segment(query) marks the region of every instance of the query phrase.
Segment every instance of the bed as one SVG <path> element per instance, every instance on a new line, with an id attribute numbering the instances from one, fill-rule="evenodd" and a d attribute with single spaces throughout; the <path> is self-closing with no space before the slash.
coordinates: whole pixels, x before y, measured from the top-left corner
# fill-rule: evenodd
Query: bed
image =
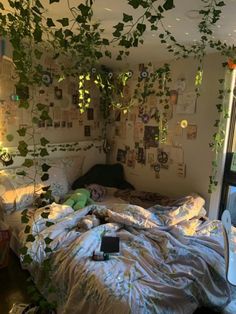
<path id="1" fill-rule="evenodd" d="M 50 302 L 56 302 L 58 313 L 70 314 L 89 313 L 166 313 L 192 313 L 199 307 L 204 306 L 219 311 L 225 309 L 230 302 L 234 292 L 225 279 L 225 267 L 223 251 L 222 225 L 220 221 L 213 221 L 205 220 L 204 201 L 199 195 L 193 194 L 183 198 L 175 200 L 164 197 L 159 203 L 147 208 L 142 207 L 139 201 L 143 201 L 143 193 L 131 192 L 110 189 L 103 201 L 85 207 L 79 211 L 75 211 L 68 206 L 55 203 L 50 204 L 48 220 L 52 223 L 47 227 L 41 216 L 44 209 L 31 210 L 31 231 L 37 240 L 25 243 L 26 235 L 24 231 L 25 225 L 21 223 L 21 213 L 23 209 L 17 209 L 8 215 L 4 214 L 4 218 L 12 230 L 12 240 L 11 245 L 15 252 L 19 254 L 19 247 L 27 245 L 29 253 L 33 261 L 28 267 L 38 288 Z M 120 253 L 112 255 L 108 261 L 93 261 L 91 257 L 94 251 L 100 248 L 101 238 L 103 234 L 120 237 Z M 78 222 L 92 212 L 104 222 L 88 231 L 81 231 L 76 228 Z M 52 266 L 49 281 L 45 280 L 45 274 L 42 267 L 42 263 L 49 258 Z M 53 252 L 45 252 L 45 244 L 44 239 L 48 237 L 52 240 L 48 246 Z M 139 205 L 127 203 L 127 198 L 138 200 Z M 56 291 L 51 289 L 51 286 L 56 287 Z"/>

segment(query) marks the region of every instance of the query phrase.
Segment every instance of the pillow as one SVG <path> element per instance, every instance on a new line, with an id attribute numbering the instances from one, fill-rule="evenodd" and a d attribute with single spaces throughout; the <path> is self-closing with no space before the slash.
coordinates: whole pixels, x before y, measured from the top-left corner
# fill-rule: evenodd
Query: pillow
<path id="1" fill-rule="evenodd" d="M 35 175 L 35 168 L 33 167 L 28 168 L 23 167 L 17 168 L 0 171 L 0 202 L 3 209 L 6 213 L 10 213 L 16 210 L 20 210 L 26 208 L 32 204 L 34 200 L 34 183 L 32 179 Z M 48 160 L 37 160 L 37 165 L 39 172 L 36 176 L 36 194 L 40 195 L 43 191 L 42 188 L 50 185 L 50 189 L 52 190 L 52 195 L 60 197 L 68 192 L 68 183 L 66 175 L 63 164 L 60 160 L 55 160 L 52 159 Z M 40 176 L 41 178 L 42 173 L 40 173 L 41 166 L 44 162 L 52 167 L 48 171 L 49 179 L 45 181 L 41 181 Z M 24 176 L 20 175 L 16 173 L 24 171 L 28 174 Z"/>
<path id="2" fill-rule="evenodd" d="M 70 188 L 76 179 L 82 175 L 82 170 L 85 157 L 80 155 L 81 156 L 75 156 L 62 158 L 61 161 L 63 164 L 63 165 L 66 175 Z"/>
<path id="3" fill-rule="evenodd" d="M 11 213 L 15 210 L 22 209 L 32 204 L 33 203 L 34 185 L 32 183 L 32 179 L 28 176 L 20 176 L 16 174 L 23 169 L 17 168 L 14 169 L 9 169 L 0 171 L 0 200 L 2 209 L 7 213 Z M 36 185 L 36 191 L 42 192 L 42 184 L 38 183 Z"/>

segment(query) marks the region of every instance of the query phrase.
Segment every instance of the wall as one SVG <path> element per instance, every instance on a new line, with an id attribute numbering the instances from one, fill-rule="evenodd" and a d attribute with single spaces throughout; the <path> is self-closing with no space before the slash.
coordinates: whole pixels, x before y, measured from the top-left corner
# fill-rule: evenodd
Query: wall
<path id="1" fill-rule="evenodd" d="M 49 53 L 46 53 L 42 60 L 45 71 L 50 74 L 53 79 L 52 83 L 47 85 L 43 84 L 35 89 L 29 89 L 29 103 L 41 103 L 47 106 L 52 123 L 46 122 L 39 122 L 36 126 L 36 132 L 35 139 L 38 144 L 41 137 L 47 138 L 51 143 L 56 144 L 62 143 L 66 144 L 71 143 L 72 149 L 67 154 L 72 155 L 83 153 L 87 155 L 85 163 L 84 172 L 88 167 L 97 162 L 105 162 L 105 156 L 101 149 L 102 144 L 101 142 L 103 123 L 100 113 L 99 106 L 99 91 L 93 86 L 91 86 L 92 94 L 92 101 L 89 111 L 82 114 L 79 111 L 78 106 L 74 101 L 77 89 L 77 83 L 75 79 L 71 78 L 67 78 L 63 81 L 59 83 L 55 76 L 59 73 L 59 62 L 52 59 Z M 16 96 L 16 91 L 15 84 L 17 81 L 17 76 L 13 65 L 10 58 L 5 56 L 0 59 L 0 141 L 4 147 L 9 147 L 9 149 L 14 151 L 18 144 L 19 140 L 25 140 L 29 145 L 33 144 L 30 135 L 21 138 L 17 132 L 20 127 L 26 127 L 30 125 L 32 119 L 30 114 L 31 110 L 27 110 L 23 108 L 19 108 L 19 101 L 13 101 L 12 97 Z M 79 143 L 83 146 L 87 147 L 96 142 L 97 148 L 93 148 L 84 150 L 77 150 Z M 59 155 L 65 155 L 65 145 L 58 151 Z M 9 141 L 9 134 L 13 135 L 14 138 Z M 20 160 L 15 161 L 14 165 L 18 165 Z M 53 155 L 51 151 L 49 155 Z"/>
<path id="2" fill-rule="evenodd" d="M 206 57 L 204 63 L 204 72 L 201 93 L 196 106 L 196 112 L 192 114 L 181 114 L 177 113 L 177 105 L 173 105 L 173 115 L 169 121 L 169 128 L 168 145 L 164 145 L 160 144 L 158 148 L 144 149 L 146 160 L 145 164 L 142 164 L 137 161 L 138 150 L 135 146 L 144 147 L 143 132 L 142 127 L 137 127 L 138 124 L 154 126 L 156 125 L 155 119 L 151 119 L 147 124 L 143 124 L 137 113 L 137 106 L 127 115 L 122 114 L 120 122 L 115 122 L 109 130 L 109 135 L 112 146 L 109 158 L 110 163 L 117 161 L 117 150 L 127 151 L 124 166 L 127 179 L 138 189 L 162 193 L 163 194 L 174 196 L 185 194 L 195 191 L 204 197 L 206 201 L 206 206 L 208 209 L 210 197 L 208 193 L 209 176 L 211 171 L 211 161 L 213 157 L 212 153 L 209 148 L 209 144 L 215 131 L 214 124 L 217 114 L 215 105 L 217 105 L 218 79 L 225 77 L 225 71 L 220 64 L 224 61 L 218 54 L 213 54 Z M 180 79 L 184 78 L 186 82 L 186 87 L 183 93 L 193 92 L 197 66 L 197 62 L 192 59 L 188 59 L 171 62 L 172 80 L 171 89 L 176 89 L 176 82 Z M 162 148 L 168 155 L 167 169 L 161 167 L 160 172 L 157 174 L 151 164 L 157 163 L 157 154 Z M 191 131 L 189 127 L 185 129 L 179 128 L 179 122 L 183 119 L 188 120 L 188 123 L 197 127 L 197 135 L 195 139 L 187 139 L 187 133 Z M 156 106 L 159 107 L 158 100 L 151 99 L 147 106 L 146 110 L 150 115 L 150 107 Z M 186 175 L 182 174 L 179 168 L 179 163 L 183 163 L 182 166 L 186 167 Z M 134 83 L 133 77 L 131 80 L 131 91 Z M 137 141 L 137 132 L 142 133 Z M 181 98 L 179 93 L 178 104 Z M 138 66 L 133 70 L 137 72 Z M 118 160 L 123 159 L 118 155 Z"/>

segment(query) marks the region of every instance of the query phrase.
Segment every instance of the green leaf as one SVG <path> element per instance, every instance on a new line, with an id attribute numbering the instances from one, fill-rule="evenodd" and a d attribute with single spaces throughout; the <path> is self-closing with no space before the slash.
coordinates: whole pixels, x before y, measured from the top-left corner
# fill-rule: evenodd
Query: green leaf
<path id="1" fill-rule="evenodd" d="M 81 3 L 78 7 L 84 17 L 87 17 L 89 13 L 90 9 L 90 7 L 85 5 Z"/>
<path id="2" fill-rule="evenodd" d="M 60 0 L 49 0 L 50 5 L 51 4 L 55 2 L 60 2 Z"/>
<path id="3" fill-rule="evenodd" d="M 47 221 L 45 225 L 47 226 L 45 227 L 49 227 L 53 225 L 54 225 L 54 223 L 49 221 Z"/>
<path id="4" fill-rule="evenodd" d="M 52 27 L 55 26 L 55 25 L 52 19 L 51 18 L 47 18 L 47 22 L 46 22 L 48 27 Z"/>
<path id="5" fill-rule="evenodd" d="M 32 123 L 37 124 L 38 124 L 39 120 L 37 117 L 33 117 L 32 119 Z"/>
<path id="6" fill-rule="evenodd" d="M 25 159 L 24 164 L 23 162 L 22 166 L 27 167 L 28 167 L 28 168 L 33 166 L 34 162 L 33 163 L 33 159 Z"/>
<path id="7" fill-rule="evenodd" d="M 30 233 L 31 228 L 28 224 L 25 228 L 24 233 L 27 233 L 25 234 Z"/>
<path id="8" fill-rule="evenodd" d="M 29 218 L 28 217 L 24 215 L 24 216 L 21 217 L 21 222 L 24 223 L 28 223 L 29 222 Z"/>
<path id="9" fill-rule="evenodd" d="M 20 172 L 16 172 L 16 174 L 22 176 L 26 176 L 27 173 L 24 171 L 18 171 Z"/>
<path id="10" fill-rule="evenodd" d="M 2 3 L 0 3 L 0 9 L 3 10 L 4 10 L 4 7 Z"/>
<path id="11" fill-rule="evenodd" d="M 40 156 L 42 157 L 50 155 L 49 154 L 46 148 L 42 148 L 41 150 L 40 148 Z"/>
<path id="12" fill-rule="evenodd" d="M 128 22 L 133 20 L 133 16 L 123 13 L 123 20 L 124 22 Z"/>
<path id="13" fill-rule="evenodd" d="M 50 244 L 53 240 L 51 238 L 47 237 L 44 239 L 44 241 L 46 244 L 46 245 Z"/>
<path id="14" fill-rule="evenodd" d="M 67 18 L 61 18 L 63 19 L 58 19 L 57 22 L 58 22 L 64 27 L 68 26 L 69 24 L 69 19 Z"/>
<path id="15" fill-rule="evenodd" d="M 51 253 L 52 251 L 52 249 L 48 247 L 47 247 L 44 249 L 45 253 Z"/>
<path id="16" fill-rule="evenodd" d="M 138 23 L 137 26 L 137 30 L 141 33 L 139 34 L 143 34 L 146 29 L 146 25 L 141 23 Z"/>
<path id="17" fill-rule="evenodd" d="M 9 142 L 13 141 L 14 137 L 12 134 L 7 134 L 7 136 L 6 137 Z"/>
<path id="18" fill-rule="evenodd" d="M 29 152 L 28 149 L 28 144 L 24 141 L 19 141 L 18 149 L 21 156 L 25 157 L 28 153 Z"/>
<path id="19" fill-rule="evenodd" d="M 48 219 L 48 217 L 50 213 L 48 212 L 43 212 L 41 215 L 42 218 L 47 219 Z"/>
<path id="20" fill-rule="evenodd" d="M 174 5 L 174 1 L 172 0 L 166 0 L 163 6 L 164 9 L 166 10 L 170 10 L 174 8 L 175 6 Z"/>
<path id="21" fill-rule="evenodd" d="M 29 108 L 29 103 L 26 101 L 20 101 L 19 106 L 17 107 L 27 109 Z"/>
<path id="22" fill-rule="evenodd" d="M 51 167 L 51 166 L 46 164 L 45 162 L 41 167 L 42 167 L 42 171 L 45 172 L 47 172 Z"/>
<path id="23" fill-rule="evenodd" d="M 105 45 L 109 45 L 109 40 L 104 38 L 102 41 L 102 44 Z"/>
<path id="24" fill-rule="evenodd" d="M 128 0 L 128 4 L 132 6 L 134 9 L 137 9 L 141 3 L 141 0 Z"/>
<path id="25" fill-rule="evenodd" d="M 27 255 L 24 255 L 23 260 L 23 264 L 29 264 L 33 261 L 30 255 L 29 254 L 25 254 Z"/>
<path id="26" fill-rule="evenodd" d="M 28 249 L 25 245 L 24 247 L 20 248 L 20 253 L 24 255 L 27 254 Z"/>
<path id="27" fill-rule="evenodd" d="M 41 178 L 42 181 L 47 181 L 49 179 L 49 175 L 50 174 L 46 173 L 42 175 Z"/>
<path id="28" fill-rule="evenodd" d="M 17 130 L 17 131 L 20 137 L 21 136 L 25 136 L 27 129 L 28 128 L 23 127 Z"/>
<path id="29" fill-rule="evenodd" d="M 41 111 L 44 109 L 45 109 L 46 106 L 45 105 L 41 103 L 37 103 L 36 105 L 38 110 Z"/>
<path id="30" fill-rule="evenodd" d="M 49 142 L 45 137 L 41 137 L 43 138 L 40 138 L 40 142 L 42 146 L 46 146 Z"/>
<path id="31" fill-rule="evenodd" d="M 34 242 L 35 241 L 35 237 L 31 234 L 29 234 L 26 239 L 26 242 Z"/>

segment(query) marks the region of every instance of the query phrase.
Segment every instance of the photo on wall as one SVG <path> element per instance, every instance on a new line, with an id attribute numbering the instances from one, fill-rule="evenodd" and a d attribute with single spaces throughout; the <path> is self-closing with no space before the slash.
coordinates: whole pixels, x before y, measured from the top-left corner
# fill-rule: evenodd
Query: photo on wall
<path id="1" fill-rule="evenodd" d="M 158 143 L 157 139 L 159 135 L 159 128 L 156 126 L 145 126 L 144 131 L 144 142 L 145 148 L 156 147 L 158 147 Z"/>
<path id="2" fill-rule="evenodd" d="M 117 162 L 126 163 L 126 158 L 127 152 L 126 150 L 118 149 L 117 152 L 117 156 L 116 158 Z"/>

